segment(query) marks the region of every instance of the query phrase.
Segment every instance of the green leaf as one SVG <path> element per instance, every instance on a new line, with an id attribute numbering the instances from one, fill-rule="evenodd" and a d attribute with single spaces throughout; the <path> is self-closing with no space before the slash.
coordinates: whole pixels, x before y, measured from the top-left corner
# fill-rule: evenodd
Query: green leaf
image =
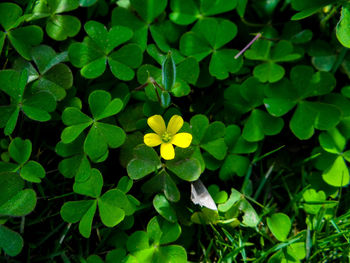
<path id="1" fill-rule="evenodd" d="M 22 164 L 26 163 L 29 159 L 32 151 L 32 144 L 30 140 L 28 139 L 23 140 L 19 137 L 18 137 L 14 139 L 13 139 L 10 144 L 9 147 L 9 151 L 11 158 L 17 162 L 17 163 Z"/>
<path id="2" fill-rule="evenodd" d="M 44 45 L 39 45 L 41 46 L 34 47 L 31 52 L 32 57 L 34 61 L 38 68 L 39 72 L 44 73 L 45 69 L 52 59 L 56 56 L 56 52 L 50 46 Z"/>
<path id="3" fill-rule="evenodd" d="M 202 140 L 209 125 L 209 121 L 207 117 L 204 115 L 198 114 L 191 118 L 190 123 L 192 127 L 192 131 L 191 134 L 193 135 L 193 139 L 192 144 L 197 145 L 195 144 L 199 144 L 201 140 Z"/>
<path id="4" fill-rule="evenodd" d="M 24 90 L 27 80 L 26 77 L 26 70 L 21 73 L 17 72 L 19 71 L 11 70 L 1 70 L 0 73 L 0 89 L 3 91 L 12 98 L 13 98 L 15 104 L 21 100 Z"/>
<path id="5" fill-rule="evenodd" d="M 0 175 L 0 206 L 2 205 L 12 198 L 23 189 L 24 185 L 24 181 L 23 180 L 17 173 L 7 172 L 1 172 Z"/>
<path id="6" fill-rule="evenodd" d="M 38 121 L 43 122 L 47 121 L 51 119 L 51 115 L 48 113 L 54 111 L 56 107 L 56 102 L 54 98 L 50 93 L 46 92 L 39 92 L 25 98 L 23 101 L 22 109 L 25 114 L 31 119 Z"/>
<path id="7" fill-rule="evenodd" d="M 155 196 L 153 200 L 153 205 L 157 212 L 164 218 L 170 222 L 175 223 L 177 220 L 176 212 L 164 195 L 159 194 Z"/>
<path id="8" fill-rule="evenodd" d="M 79 224 L 79 231 L 83 237 L 88 238 L 89 238 L 91 233 L 92 223 L 97 207 L 97 203 L 95 200 L 91 202 L 93 203 L 82 217 Z"/>
<path id="9" fill-rule="evenodd" d="M 89 122 L 87 123 L 83 123 L 67 127 L 64 129 L 61 135 L 62 142 L 65 143 L 70 143 L 74 141 L 87 127 L 91 125 L 91 123 Z"/>
<path id="10" fill-rule="evenodd" d="M 186 82 L 191 84 L 195 84 L 199 76 L 199 65 L 195 58 L 191 57 L 188 57 L 176 65 L 176 71 L 177 79 L 180 79 L 186 81 Z M 174 92 L 174 88 L 172 91 Z"/>
<path id="11" fill-rule="evenodd" d="M 212 49 L 209 43 L 207 42 L 198 34 L 190 31 L 186 33 L 181 37 L 180 42 L 180 52 L 187 56 L 192 56 L 199 62 L 212 53 Z"/>
<path id="12" fill-rule="evenodd" d="M 62 115 L 62 120 L 65 125 L 73 126 L 74 125 L 89 123 L 91 122 L 91 118 L 85 114 L 75 107 L 67 107 L 64 111 Z"/>
<path id="13" fill-rule="evenodd" d="M 342 6 L 341 15 L 340 19 L 336 27 L 336 35 L 340 43 L 344 46 L 348 48 L 350 48 L 350 5 L 348 4 L 346 4 Z"/>
<path id="14" fill-rule="evenodd" d="M 170 243 L 176 241 L 179 237 L 181 233 L 181 228 L 179 224 L 177 223 L 172 223 L 158 216 L 154 216 L 149 222 L 147 226 L 147 232 L 150 239 L 151 240 L 162 245 Z"/>
<path id="15" fill-rule="evenodd" d="M 284 123 L 282 119 L 273 117 L 262 111 L 258 109 L 253 110 L 244 127 L 242 135 L 244 139 L 250 142 L 254 142 L 259 141 L 263 139 L 265 135 L 275 135 L 279 133 L 282 129 Z"/>
<path id="16" fill-rule="evenodd" d="M 285 114 L 291 110 L 296 104 L 297 103 L 288 99 L 280 98 L 265 98 L 264 101 L 265 106 L 267 110 L 272 116 L 279 117 L 283 116 Z"/>
<path id="17" fill-rule="evenodd" d="M 80 6 L 85 7 L 89 7 L 95 4 L 98 0 L 79 0 Z"/>
<path id="18" fill-rule="evenodd" d="M 157 170 L 159 165 L 160 165 L 160 159 L 158 155 L 153 148 L 151 148 L 143 144 L 134 148 L 134 159 L 133 159 L 128 163 L 127 167 L 127 171 L 130 178 L 134 180 L 140 179 L 149 174 L 156 171 Z"/>
<path id="19" fill-rule="evenodd" d="M 330 185 L 336 187 L 341 187 L 345 186 L 349 183 L 350 179 L 349 172 L 348 168 L 342 156 L 338 156 L 330 167 L 323 172 L 322 177 L 325 182 Z"/>
<path id="20" fill-rule="evenodd" d="M 271 83 L 276 82 L 283 78 L 285 71 L 283 67 L 277 64 L 270 62 L 266 63 L 264 63 L 259 65 L 255 67 L 253 73 L 255 77 L 259 79 L 260 82 L 269 82 Z"/>
<path id="21" fill-rule="evenodd" d="M 213 140 L 207 143 L 201 144 L 201 148 L 202 148 L 205 150 L 215 158 L 219 160 L 223 160 L 225 158 L 227 151 L 227 147 L 223 138 L 218 138 L 220 139 Z"/>
<path id="22" fill-rule="evenodd" d="M 0 206 L 0 215 L 17 216 L 23 216 L 29 214 L 32 210 L 33 212 L 35 205 L 36 207 L 36 194 L 34 190 L 32 189 L 26 189 L 19 192 L 6 202 Z"/>
<path id="23" fill-rule="evenodd" d="M 319 203 L 321 203 L 325 201 L 326 200 L 326 196 L 324 191 L 318 191 L 317 193 L 315 189 L 307 189 L 303 194 L 303 198 L 305 201 L 304 208 L 305 212 L 312 214 L 317 214 L 320 209 L 322 208 L 322 204 L 312 204 L 312 202 Z M 310 204 L 307 203 L 310 202 Z"/>
<path id="24" fill-rule="evenodd" d="M 6 34 L 4 32 L 0 31 L 0 55 L 1 53 L 3 48 L 4 42 L 5 44 Z"/>
<path id="25" fill-rule="evenodd" d="M 162 173 L 163 179 L 162 177 L 163 187 L 164 193 L 167 199 L 173 202 L 175 202 L 179 201 L 180 197 L 180 193 L 174 181 L 171 177 L 170 175 L 165 172 Z"/>
<path id="26" fill-rule="evenodd" d="M 86 181 L 85 180 L 90 177 L 91 169 L 90 163 L 85 154 L 79 154 L 63 160 L 59 163 L 59 164 L 58 168 L 61 174 L 66 177 L 69 178 L 73 178 L 75 175 L 75 180 L 78 182 Z"/>
<path id="27" fill-rule="evenodd" d="M 28 60 L 31 60 L 31 48 L 34 46 L 38 45 L 42 42 L 43 36 L 43 32 L 41 28 L 37 26 L 33 25 L 30 26 L 22 27 L 13 30 L 8 33 L 8 37 L 11 43 L 18 53 L 24 58 Z"/>
<path id="28" fill-rule="evenodd" d="M 96 78 L 102 75 L 104 72 L 106 68 L 107 61 L 105 57 L 104 57 L 97 59 L 86 65 L 81 69 L 81 75 L 85 77 L 86 78 L 91 79 Z"/>
<path id="29" fill-rule="evenodd" d="M 164 11 L 167 5 L 167 0 L 130 0 L 130 2 L 133 7 L 146 23 L 149 24 Z"/>
<path id="30" fill-rule="evenodd" d="M 134 33 L 133 38 L 132 36 L 131 42 L 139 44 L 142 50 L 146 50 L 147 44 L 148 30 L 149 24 L 144 21 L 141 20 L 141 18 L 129 10 L 125 8 L 121 7 L 117 7 L 113 10 L 112 15 L 112 26 L 119 25 L 127 27 L 132 29 Z"/>
<path id="31" fill-rule="evenodd" d="M 200 12 L 196 4 L 193 0 L 175 0 L 170 2 L 170 7 L 172 11 L 169 15 L 170 20 L 175 23 L 181 25 L 188 25 L 196 21 L 200 14 Z"/>
<path id="32" fill-rule="evenodd" d="M 136 44 L 127 44 L 122 47 L 118 50 L 114 52 L 109 56 L 108 61 L 110 68 L 112 72 L 118 79 L 126 81 L 132 80 L 134 77 L 134 72 L 132 69 L 140 66 L 142 62 L 142 51 L 140 47 Z"/>
<path id="33" fill-rule="evenodd" d="M 6 254 L 13 257 L 18 255 L 21 251 L 23 247 L 23 240 L 21 236 L 16 232 L 15 232 L 8 228 L 0 224 L 0 248 L 2 248 Z M 2 7 L 0 5 L 0 11 Z"/>
<path id="34" fill-rule="evenodd" d="M 235 37 L 237 33 L 237 29 L 236 25 L 228 20 L 223 19 L 205 18 L 201 20 L 194 26 L 193 31 L 198 33 L 207 40 L 211 47 L 215 49 L 219 49 L 229 42 Z"/>
<path id="35" fill-rule="evenodd" d="M 207 0 L 203 0 L 201 3 L 201 12 L 206 16 L 210 16 L 215 15 L 226 12 L 230 11 L 236 7 L 239 1 L 235 0 L 225 1 L 227 0 L 219 0 L 215 1 Z"/>
<path id="36" fill-rule="evenodd" d="M 234 73 L 238 72 L 241 68 L 243 64 L 243 61 L 242 56 L 235 60 L 235 56 L 238 52 L 237 50 L 227 49 L 222 49 L 213 53 L 210 62 L 209 66 L 209 70 L 210 74 L 220 80 L 225 79 L 229 77 L 229 73 Z"/>
<path id="37" fill-rule="evenodd" d="M 20 172 L 20 176 L 24 179 L 30 182 L 39 183 L 40 183 L 42 178 L 44 178 L 46 174 L 44 168 L 37 162 L 30 160 L 32 161 L 27 162 L 22 168 Z"/>
<path id="38" fill-rule="evenodd" d="M 106 123 L 96 122 L 90 129 L 88 134 L 84 143 L 84 151 L 92 160 L 96 160 L 104 155 L 108 151 L 108 147 L 113 148 L 117 148 L 123 144 L 125 140 L 126 136 L 124 131 L 120 127 Z"/>
<path id="39" fill-rule="evenodd" d="M 68 66 L 61 64 L 57 64 L 45 73 L 40 79 L 33 83 L 32 87 L 33 91 L 47 91 L 52 94 L 55 99 L 59 101 L 63 99 L 66 95 L 66 90 L 72 87 L 73 82 L 73 78 L 72 73 Z"/>
<path id="40" fill-rule="evenodd" d="M 149 239 L 147 233 L 143 231 L 137 231 L 135 232 L 129 236 L 126 244 L 127 248 L 128 251 L 132 253 L 133 252 L 140 250 L 149 248 Z"/>
<path id="41" fill-rule="evenodd" d="M 84 181 L 75 181 L 74 185 L 73 186 L 73 190 L 74 192 L 79 194 L 84 195 L 91 197 L 96 198 L 100 196 L 103 184 L 103 178 L 101 173 L 96 169 L 92 169 L 89 177 Z"/>
<path id="42" fill-rule="evenodd" d="M 334 128 L 327 131 L 327 133 L 321 133 L 319 137 L 319 141 L 322 148 L 326 151 L 331 153 L 338 154 L 344 151 L 346 143 L 346 139 L 344 137 L 338 130 Z"/>
<path id="43" fill-rule="evenodd" d="M 95 42 L 106 54 L 110 53 L 113 49 L 129 40 L 133 34 L 129 28 L 121 26 L 113 26 L 108 32 L 104 25 L 98 22 L 94 21 L 89 21 L 85 24 L 84 28 L 87 33 Z"/>
<path id="44" fill-rule="evenodd" d="M 99 256 L 95 255 L 91 255 L 87 258 L 86 262 L 89 263 L 104 263 L 104 262 Z"/>
<path id="45" fill-rule="evenodd" d="M 180 178 L 183 180 L 188 181 L 194 181 L 198 179 L 201 173 L 201 166 L 198 160 L 193 158 L 189 158 L 186 154 L 186 150 L 178 148 L 176 148 L 175 153 L 175 159 L 166 162 L 166 167 Z"/>
<path id="46" fill-rule="evenodd" d="M 108 191 L 104 194 L 98 199 L 98 203 L 99 211 L 102 223 L 108 227 L 113 227 L 120 223 L 124 218 L 125 214 L 124 210 L 120 208 L 123 204 L 124 198 L 121 198 L 121 196 L 126 195 L 120 191 L 121 190 L 113 189 Z"/>
<path id="47" fill-rule="evenodd" d="M 49 36 L 53 39 L 57 41 L 61 41 L 65 40 L 69 37 L 73 37 L 78 34 L 79 31 L 81 27 L 81 24 L 79 19 L 73 16 L 67 15 L 53 15 L 48 21 L 46 25 L 46 31 Z"/>
<path id="48" fill-rule="evenodd" d="M 6 30 L 4 31 L 8 31 L 12 28 L 17 26 L 16 23 L 21 16 L 22 14 L 22 9 L 17 5 L 13 3 L 1 3 L 0 6 L 0 25 Z"/>
<path id="49" fill-rule="evenodd" d="M 79 222 L 84 215 L 96 202 L 95 200 L 82 200 L 80 201 L 70 201 L 65 203 L 61 208 L 61 209 L 60 213 L 64 221 L 71 223 L 74 223 Z"/>
<path id="50" fill-rule="evenodd" d="M 223 203 L 227 201 L 228 197 L 228 196 L 227 192 L 223 191 L 220 191 L 220 189 L 218 185 L 213 184 L 208 187 L 208 191 L 212 197 L 216 204 L 217 203 Z"/>
<path id="51" fill-rule="evenodd" d="M 282 242 L 286 240 L 291 229 L 291 223 L 290 219 L 286 214 L 280 213 L 276 213 L 269 217 L 267 219 L 267 224 L 269 228 L 272 233 L 276 238 L 278 240 Z"/>
<path id="52" fill-rule="evenodd" d="M 111 97 L 110 93 L 107 92 L 102 90 L 94 90 L 89 96 L 89 105 L 91 112 L 93 116 L 96 121 L 112 116 L 118 113 L 122 109 L 123 105 L 122 101 L 121 100 L 117 98 L 112 101 L 111 102 Z"/>
<path id="53" fill-rule="evenodd" d="M 160 247 L 158 251 L 154 254 L 154 263 L 168 262 L 169 263 L 184 263 L 188 262 L 187 259 L 187 254 L 185 248 L 181 246 L 177 245 L 170 245 L 168 246 L 164 246 Z"/>
<path id="54" fill-rule="evenodd" d="M 132 188 L 133 182 L 129 177 L 125 176 L 123 176 L 123 178 L 122 176 L 118 182 L 117 189 L 118 189 L 124 193 L 127 193 Z"/>
<path id="55" fill-rule="evenodd" d="M 79 7 L 79 1 L 77 0 L 51 0 L 49 2 L 51 9 L 52 13 L 61 13 L 71 11 Z"/>
<path id="56" fill-rule="evenodd" d="M 219 173 L 219 177 L 223 180 L 227 180 L 231 178 L 232 176 L 236 174 L 241 177 L 245 175 L 248 169 L 250 162 L 250 160 L 246 157 L 238 155 L 230 154 L 229 154 L 222 165 Z"/>
<path id="57" fill-rule="evenodd" d="M 314 132 L 314 128 L 322 130 L 330 129 L 336 126 L 339 122 L 341 117 L 341 113 L 338 108 L 332 105 L 323 103 L 315 102 L 301 102 L 298 106 L 290 122 L 290 127 L 292 131 L 298 138 L 303 140 L 308 139 L 312 136 Z"/>

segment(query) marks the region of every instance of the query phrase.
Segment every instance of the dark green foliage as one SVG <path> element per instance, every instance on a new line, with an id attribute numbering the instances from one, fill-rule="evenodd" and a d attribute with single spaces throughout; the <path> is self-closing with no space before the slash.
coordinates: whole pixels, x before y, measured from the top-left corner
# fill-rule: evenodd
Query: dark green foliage
<path id="1" fill-rule="evenodd" d="M 9 0 L 0 2 L 0 262 L 172 263 L 193 262 L 348 262 L 350 247 L 349 223 L 350 101 L 350 3 L 344 0 Z M 201 179 L 208 191 L 193 188 Z M 175 158 L 168 158 L 174 146 Z"/>

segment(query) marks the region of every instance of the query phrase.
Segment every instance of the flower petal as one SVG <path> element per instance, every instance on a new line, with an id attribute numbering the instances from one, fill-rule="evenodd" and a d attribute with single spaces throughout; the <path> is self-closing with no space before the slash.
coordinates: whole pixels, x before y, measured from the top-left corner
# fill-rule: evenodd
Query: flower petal
<path id="1" fill-rule="evenodd" d="M 167 128 L 167 132 L 173 135 L 174 135 L 180 130 L 183 125 L 183 121 L 182 117 L 178 115 L 173 115 L 175 116 L 172 116 L 168 124 Z"/>
<path id="2" fill-rule="evenodd" d="M 164 160 L 169 160 L 174 159 L 175 155 L 175 153 L 173 145 L 170 143 L 162 143 L 161 146 L 160 150 L 162 158 L 166 159 Z"/>
<path id="3" fill-rule="evenodd" d="M 144 136 L 144 142 L 147 146 L 152 147 L 154 147 L 160 145 L 162 143 L 161 139 L 159 135 L 155 133 L 149 133 L 145 135 Z"/>
<path id="4" fill-rule="evenodd" d="M 158 135 L 162 135 L 166 130 L 165 122 L 164 121 L 161 115 L 154 115 L 150 117 L 147 120 L 148 125 L 152 128 L 152 130 L 156 132 Z"/>
<path id="5" fill-rule="evenodd" d="M 179 147 L 184 148 L 188 148 L 191 143 L 192 139 L 192 135 L 189 133 L 177 133 L 172 139 L 171 143 Z"/>

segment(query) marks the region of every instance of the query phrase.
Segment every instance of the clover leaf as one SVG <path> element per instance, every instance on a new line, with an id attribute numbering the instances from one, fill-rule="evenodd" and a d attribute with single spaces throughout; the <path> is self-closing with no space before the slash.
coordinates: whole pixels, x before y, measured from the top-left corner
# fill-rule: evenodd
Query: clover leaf
<path id="1" fill-rule="evenodd" d="M 130 178 L 134 180 L 140 179 L 149 174 L 153 172 L 157 171 L 161 164 L 160 159 L 158 155 L 154 149 L 143 144 L 141 144 L 134 148 L 133 153 L 134 151 L 134 158 L 130 160 L 130 161 L 127 166 L 127 171 Z"/>
<path id="2" fill-rule="evenodd" d="M 305 212 L 309 213 L 310 214 L 317 214 L 322 207 L 322 204 L 320 204 L 326 200 L 326 196 L 325 192 L 321 190 L 316 192 L 316 190 L 314 189 L 307 189 L 303 194 L 303 198 L 305 202 L 304 207 Z"/>
<path id="3" fill-rule="evenodd" d="M 343 6 L 342 7 L 340 20 L 339 21 L 336 28 L 336 35 L 340 43 L 344 46 L 348 48 L 350 48 L 350 36 L 349 38 L 350 33 L 349 29 L 350 19 L 350 6 L 348 3 Z"/>
<path id="4" fill-rule="evenodd" d="M 209 124 L 209 119 L 204 115 L 198 114 L 191 118 L 190 123 L 192 131 L 193 139 L 192 144 L 195 150 L 194 155 L 201 163 L 201 171 L 204 171 L 205 165 L 202 154 L 200 148 L 207 152 L 217 160 L 222 160 L 225 158 L 227 151 L 227 146 L 224 139 L 225 131 L 225 126 L 222 122 L 216 121 Z"/>
<path id="5" fill-rule="evenodd" d="M 293 15 L 291 19 L 294 20 L 298 20 L 303 19 L 312 15 L 319 11 L 321 8 L 329 4 L 333 3 L 333 1 L 331 0 L 312 0 L 308 1 L 298 0 L 292 0 L 291 3 L 294 10 L 300 11 L 297 14 Z"/>
<path id="6" fill-rule="evenodd" d="M 14 48 L 21 56 L 27 60 L 31 60 L 31 48 L 36 45 L 40 44 L 43 38 L 43 34 L 42 30 L 39 26 L 33 25 L 19 27 L 20 24 L 26 19 L 26 15 L 22 16 L 22 9 L 17 5 L 13 3 L 0 3 L 0 24 L 5 31 L 0 31 L 0 53 L 1 53 L 6 37 Z"/>
<path id="7" fill-rule="evenodd" d="M 238 51 L 239 50 L 227 49 L 223 48 L 223 46 L 231 41 L 237 35 L 237 29 L 236 25 L 228 20 L 211 18 L 204 18 L 199 21 L 192 29 L 191 31 L 184 34 L 180 40 L 180 52 L 187 56 L 192 56 L 196 58 L 198 62 L 199 62 L 212 53 L 209 68 L 210 74 L 220 80 L 228 78 L 229 74 L 238 72 L 242 66 L 243 62 L 241 57 L 237 59 L 234 58 Z"/>
<path id="8" fill-rule="evenodd" d="M 250 227 L 256 227 L 260 220 L 258 215 L 252 206 L 243 195 L 235 189 L 231 188 L 231 194 L 229 198 L 225 203 L 221 204 L 219 204 L 218 209 L 219 211 L 224 213 L 224 217 L 228 219 L 237 218 L 243 214 L 242 217 L 242 223 L 247 226 Z"/>
<path id="9" fill-rule="evenodd" d="M 45 171 L 43 167 L 37 162 L 29 159 L 31 155 L 32 149 L 32 145 L 31 141 L 27 139 L 23 140 L 18 137 L 13 139 L 9 145 L 8 151 L 10 156 L 17 164 L 11 163 L 6 163 L 0 162 L 0 167 L 1 165 L 3 171 L 15 172 L 18 171 L 21 177 L 26 180 L 30 182 L 40 183 L 41 179 L 45 177 Z"/>
<path id="10" fill-rule="evenodd" d="M 177 240 L 180 235 L 181 231 L 180 225 L 176 223 L 171 223 L 157 216 L 150 220 L 147 226 L 147 232 L 143 231 L 137 231 L 128 237 L 127 244 L 127 248 L 129 252 L 129 256 L 133 256 L 137 261 L 141 261 L 145 263 L 158 262 L 162 262 L 166 261 L 183 263 L 187 262 L 187 257 L 186 250 L 181 246 L 168 244 Z"/>
<path id="11" fill-rule="evenodd" d="M 129 216 L 133 214 L 136 208 L 134 203 L 131 202 L 125 193 L 118 189 L 113 189 L 109 190 L 102 195 L 101 194 L 103 183 L 103 178 L 100 172 L 96 169 L 92 169 L 90 177 L 85 182 L 75 182 L 73 189 L 76 193 L 94 198 L 96 199 L 76 201 L 69 201 L 64 204 L 61 209 L 61 215 L 64 220 L 71 223 L 76 223 L 80 221 L 79 226 L 79 231 L 81 235 L 87 238 L 90 236 L 91 232 L 92 223 L 97 207 L 98 207 L 101 220 L 104 225 L 108 227 L 114 227 L 122 221 L 126 215 Z"/>
<path id="12" fill-rule="evenodd" d="M 122 109 L 123 105 L 122 101 L 118 98 L 111 100 L 111 94 L 102 90 L 96 90 L 89 95 L 89 106 L 93 117 L 92 118 L 82 112 L 78 109 L 73 107 L 69 107 L 65 109 L 62 115 L 62 120 L 64 124 L 68 126 L 63 131 L 61 135 L 62 142 L 66 144 L 74 141 L 86 128 L 90 127 L 89 131 L 84 141 L 84 152 L 94 161 L 98 161 L 99 158 L 108 155 L 108 148 L 116 148 L 122 145 L 126 136 L 123 130 L 118 126 L 107 123 L 101 122 L 101 120 L 112 116 L 118 113 Z"/>
<path id="13" fill-rule="evenodd" d="M 241 133 L 241 129 L 236 125 L 230 125 L 226 127 L 224 140 L 228 148 L 228 153 L 220 169 L 219 176 L 221 179 L 226 180 L 230 178 L 235 174 L 239 176 L 244 176 L 249 166 L 250 162 L 249 158 L 241 155 L 242 154 L 246 154 L 254 152 L 257 150 L 257 142 L 249 142 L 244 139 Z"/>
<path id="14" fill-rule="evenodd" d="M 22 178 L 18 174 L 14 172 L 0 172 L 0 215 L 11 216 L 23 216 L 29 214 L 34 208 L 36 204 L 36 192 L 32 189 L 26 189 L 22 190 L 24 187 L 24 182 Z"/>
<path id="15" fill-rule="evenodd" d="M 31 63 L 21 59 L 16 60 L 15 69 L 20 70 L 27 69 L 29 77 L 28 78 L 28 82 L 33 82 L 32 87 L 32 91 L 36 92 L 41 91 L 46 91 L 50 93 L 54 96 L 56 100 L 61 101 L 66 95 L 66 90 L 72 87 L 73 83 L 73 78 L 72 73 L 69 67 L 61 62 L 65 61 L 67 58 L 67 52 L 63 52 L 57 55 L 55 51 L 50 47 L 45 45 L 41 45 L 32 49 L 32 57 L 36 65 L 37 71 Z"/>
<path id="16" fill-rule="evenodd" d="M 176 212 L 171 203 L 167 200 L 165 196 L 161 194 L 157 194 L 154 198 L 153 201 L 153 205 L 155 209 L 163 218 L 172 223 L 175 223 L 177 220 Z"/>
<path id="17" fill-rule="evenodd" d="M 341 112 L 338 107 L 328 103 L 305 100 L 308 98 L 323 95 L 330 93 L 335 86 L 336 81 L 333 75 L 327 72 L 314 72 L 312 68 L 308 66 L 296 66 L 291 69 L 290 80 L 285 78 L 281 81 L 270 86 L 266 91 L 267 98 L 264 99 L 264 103 L 267 110 L 271 115 L 278 117 L 282 116 L 288 112 L 296 106 L 296 109 L 290 121 L 290 130 L 300 139 L 309 139 L 314 133 L 314 129 L 325 130 L 331 129 L 337 125 L 341 118 Z"/>
<path id="18" fill-rule="evenodd" d="M 256 142 L 262 140 L 267 135 L 269 136 L 278 134 L 282 129 L 284 124 L 283 119 L 274 117 L 263 111 L 257 108 L 263 104 L 265 85 L 261 84 L 256 77 L 249 77 L 240 85 L 232 84 L 225 90 L 224 95 L 225 100 L 227 100 L 228 104 L 242 114 L 250 111 L 250 115 L 245 122 L 242 135 L 245 140 L 249 142 Z"/>
<path id="19" fill-rule="evenodd" d="M 147 47 L 148 29 L 154 31 L 153 35 L 158 33 L 158 29 L 154 29 L 152 22 L 165 10 L 167 4 L 167 0 L 131 0 L 130 5 L 137 13 L 132 12 L 131 9 L 127 9 L 123 7 L 116 7 L 112 12 L 112 26 L 116 26 L 116 25 L 128 27 L 133 30 L 134 34 L 131 40 L 133 43 L 137 43 L 144 51 Z M 172 35 L 171 31 L 168 32 Z"/>
<path id="20" fill-rule="evenodd" d="M 312 63 L 317 70 L 322 71 L 331 71 L 336 61 L 336 55 L 331 49 L 329 43 L 319 40 L 317 40 L 312 42 L 309 49 L 308 50 L 308 54 L 313 57 L 312 58 Z"/>
<path id="21" fill-rule="evenodd" d="M 273 42 L 268 40 L 258 40 L 252 45 L 250 49 L 245 52 L 245 57 L 251 60 L 265 61 L 263 63 L 258 65 L 254 68 L 253 73 L 254 76 L 259 79 L 260 82 L 269 82 L 271 83 L 276 82 L 282 79 L 285 73 L 284 68 L 276 63 L 281 62 L 286 62 L 293 61 L 301 57 L 301 55 L 297 53 L 293 53 L 294 49 L 292 43 L 288 41 L 284 40 L 279 41 L 277 44 L 273 45 Z"/>
<path id="22" fill-rule="evenodd" d="M 3 225 L 0 225 L 0 248 L 2 248 L 6 254 L 10 256 L 14 256 L 18 255 L 21 251 L 23 247 L 24 243 L 22 237 L 16 232 L 10 229 Z"/>
<path id="23" fill-rule="evenodd" d="M 292 224 L 289 217 L 286 214 L 282 213 L 276 213 L 269 217 L 267 219 L 267 224 L 270 230 L 277 240 L 282 241 L 286 241 L 288 235 L 291 229 Z"/>
<path id="24" fill-rule="evenodd" d="M 45 91 L 40 91 L 31 93 L 26 91 L 26 86 L 28 78 L 27 70 L 23 70 L 21 73 L 14 70 L 2 70 L 0 73 L 0 89 L 8 95 L 10 96 L 11 104 L 7 106 L 0 106 L 0 128 L 5 128 L 4 133 L 7 135 L 11 134 L 15 128 L 20 110 L 28 117 L 33 120 L 44 122 L 50 120 L 51 117 L 49 113 L 55 110 L 56 106 L 56 102 L 53 96 L 49 93 Z"/>
<path id="25" fill-rule="evenodd" d="M 207 0 L 201 1 L 198 6 L 198 1 L 190 0 L 171 0 L 170 7 L 172 11 L 169 16 L 171 21 L 177 24 L 182 25 L 188 25 L 194 22 L 198 19 L 219 14 L 233 10 L 237 5 L 238 1 L 234 0 L 226 1 L 225 0 L 211 1 Z"/>
<path id="26" fill-rule="evenodd" d="M 134 72 L 131 68 L 136 68 L 142 63 L 142 52 L 139 46 L 135 44 L 128 44 L 121 47 L 116 51 L 112 52 L 115 48 L 128 41 L 132 37 L 133 33 L 129 28 L 122 26 L 114 26 L 108 32 L 103 24 L 95 21 L 88 21 L 84 27 L 84 28 L 89 37 L 85 37 L 83 43 L 75 43 L 71 44 L 68 50 L 68 55 L 70 60 L 73 65 L 81 69 L 82 76 L 89 78 L 96 78 L 103 74 L 106 68 L 106 64 L 108 63 L 111 70 L 115 77 L 122 80 L 131 80 L 134 76 Z"/>
<path id="27" fill-rule="evenodd" d="M 74 16 L 61 14 L 67 12 L 77 9 L 79 6 L 79 0 L 51 0 L 49 1 L 38 1 L 35 5 L 32 11 L 32 16 L 28 19 L 29 21 L 37 19 L 47 18 L 46 25 L 46 31 L 49 36 L 53 39 L 59 41 L 65 40 L 69 37 L 73 37 L 79 32 L 81 25 L 80 20 Z"/>
<path id="28" fill-rule="evenodd" d="M 346 141 L 344 137 L 336 128 L 332 128 L 327 131 L 320 134 L 319 139 L 320 144 L 323 149 L 327 152 L 331 154 L 328 158 L 328 164 L 323 171 L 322 176 L 323 180 L 328 184 L 333 186 L 338 187 L 346 186 L 350 181 L 349 170 L 345 161 L 350 162 L 350 151 L 345 151 Z"/>
<path id="29" fill-rule="evenodd" d="M 142 186 L 142 190 L 144 193 L 148 193 L 152 194 L 157 193 L 162 190 L 164 194 L 167 199 L 172 202 L 176 202 L 180 200 L 180 192 L 176 185 L 176 184 L 174 180 L 170 174 L 164 170 L 162 170 L 162 171 L 155 175 Z"/>
<path id="30" fill-rule="evenodd" d="M 61 174 L 67 178 L 71 178 L 75 177 L 75 181 L 86 181 L 90 177 L 91 173 L 91 166 L 88 158 L 86 154 L 83 147 L 84 143 L 84 135 L 80 134 L 73 142 L 66 144 L 61 141 L 56 145 L 56 153 L 65 159 L 59 163 L 58 168 Z"/>

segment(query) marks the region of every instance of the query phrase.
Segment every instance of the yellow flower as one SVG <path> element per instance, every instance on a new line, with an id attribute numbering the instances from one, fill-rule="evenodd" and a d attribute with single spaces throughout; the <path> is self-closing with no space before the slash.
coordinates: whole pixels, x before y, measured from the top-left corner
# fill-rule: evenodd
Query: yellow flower
<path id="1" fill-rule="evenodd" d="M 160 151 L 161 155 L 165 160 L 169 160 L 174 159 L 175 155 L 173 144 L 179 147 L 184 148 L 188 147 L 191 143 L 192 139 L 192 135 L 189 133 L 177 133 L 183 125 L 183 120 L 181 116 L 177 115 L 172 116 L 166 129 L 165 123 L 161 115 L 155 115 L 148 118 L 147 123 L 152 129 L 155 133 L 149 133 L 144 136 L 144 142 L 147 146 L 152 147 L 156 146 L 161 145 Z"/>

